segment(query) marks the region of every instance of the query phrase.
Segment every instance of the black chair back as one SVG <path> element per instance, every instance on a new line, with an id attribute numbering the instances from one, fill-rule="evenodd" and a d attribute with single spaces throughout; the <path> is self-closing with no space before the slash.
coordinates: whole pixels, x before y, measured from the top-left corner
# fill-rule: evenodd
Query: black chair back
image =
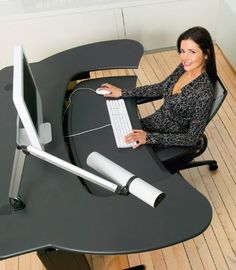
<path id="1" fill-rule="evenodd" d="M 213 103 L 210 114 L 208 122 L 210 122 L 217 112 L 221 106 L 225 98 L 226 98 L 227 92 L 221 81 L 219 77 L 218 77 L 215 90 L 215 95 Z"/>

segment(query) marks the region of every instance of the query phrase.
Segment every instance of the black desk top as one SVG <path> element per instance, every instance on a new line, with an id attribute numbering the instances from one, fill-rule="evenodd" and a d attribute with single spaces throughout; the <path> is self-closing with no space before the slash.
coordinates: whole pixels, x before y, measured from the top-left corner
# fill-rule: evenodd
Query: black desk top
<path id="1" fill-rule="evenodd" d="M 8 192 L 15 148 L 15 132 L 16 114 L 12 101 L 12 92 L 5 86 L 12 83 L 12 69 L 8 68 L 0 71 L 0 123 L 1 127 L 0 142 L 1 146 L 0 185 L 0 259 L 50 247 L 86 253 L 107 254 L 117 254 L 146 251 L 163 247 L 174 244 L 193 237 L 205 230 L 211 221 L 211 208 L 208 201 L 179 175 L 169 175 L 158 178 L 159 168 L 153 166 L 153 176 L 157 172 L 156 183 L 153 178 L 151 183 L 165 192 L 167 197 L 155 210 L 132 196 L 125 197 L 114 195 L 105 197 L 92 195 L 87 192 L 77 177 L 31 156 L 27 156 L 23 175 L 23 179 L 20 191 L 21 196 L 26 205 L 26 209 L 12 213 L 8 213 L 4 210 L 8 207 Z M 64 142 L 62 123 L 62 107 L 65 87 L 70 78 L 76 74 L 76 70 L 71 70 L 72 74 L 57 72 L 56 65 L 52 65 L 52 58 L 49 66 L 46 59 L 32 66 L 42 97 L 45 114 L 45 121 L 51 121 L 53 132 L 53 141 L 45 150 L 69 162 L 69 157 Z M 147 150 L 137 150 L 145 152 L 145 157 L 149 156 Z M 47 80 L 43 79 L 45 74 Z"/>

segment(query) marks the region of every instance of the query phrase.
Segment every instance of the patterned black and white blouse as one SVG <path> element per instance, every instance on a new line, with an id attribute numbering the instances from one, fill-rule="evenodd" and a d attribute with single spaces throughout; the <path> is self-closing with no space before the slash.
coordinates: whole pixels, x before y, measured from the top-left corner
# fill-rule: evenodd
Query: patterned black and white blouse
<path id="1" fill-rule="evenodd" d="M 203 133 L 208 120 L 213 99 L 213 88 L 208 75 L 205 71 L 188 84 L 183 87 L 181 93 L 176 94 L 172 94 L 172 90 L 175 84 L 184 72 L 185 71 L 181 63 L 164 81 L 151 85 L 143 86 L 131 89 L 122 89 L 122 97 L 163 97 L 164 101 L 163 105 L 153 114 L 141 120 L 143 128 L 147 133 L 147 144 L 151 144 L 157 148 L 172 146 L 191 146 L 195 145 L 202 134 Z"/>

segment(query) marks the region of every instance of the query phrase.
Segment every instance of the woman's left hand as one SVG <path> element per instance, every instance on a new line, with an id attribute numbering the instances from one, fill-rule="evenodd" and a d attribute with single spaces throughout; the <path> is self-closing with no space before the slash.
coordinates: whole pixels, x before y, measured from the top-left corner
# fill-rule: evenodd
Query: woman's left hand
<path id="1" fill-rule="evenodd" d="M 132 133 L 131 133 L 126 136 L 125 137 L 125 142 L 128 143 L 136 142 L 137 143 L 133 146 L 133 150 L 134 149 L 144 144 L 146 144 L 147 134 L 145 131 L 136 129 L 134 129 L 133 128 Z"/>

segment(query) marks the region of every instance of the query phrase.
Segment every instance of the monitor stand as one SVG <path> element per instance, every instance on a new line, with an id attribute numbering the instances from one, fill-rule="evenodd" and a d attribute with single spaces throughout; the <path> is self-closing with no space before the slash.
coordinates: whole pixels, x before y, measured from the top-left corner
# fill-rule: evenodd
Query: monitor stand
<path id="1" fill-rule="evenodd" d="M 15 151 L 14 160 L 11 178 L 9 192 L 8 196 L 9 198 L 10 205 L 12 206 L 14 212 L 25 208 L 25 205 L 18 194 L 19 194 L 19 190 L 21 183 L 22 174 L 24 166 L 25 160 L 25 154 L 20 146 L 21 145 L 27 145 L 30 143 L 28 137 L 24 128 L 20 127 L 21 123 L 19 118 L 17 115 L 17 127 L 16 136 L 17 146 Z M 51 125 L 48 123 L 43 123 L 41 127 L 40 128 L 40 133 L 44 133 L 47 134 L 43 136 L 43 141 L 42 146 L 47 143 L 51 141 Z"/>
<path id="2" fill-rule="evenodd" d="M 14 212 L 25 208 L 25 205 L 18 194 L 19 194 L 19 190 L 21 182 L 23 169 L 24 168 L 25 156 L 26 152 L 22 149 L 21 145 L 29 145 L 30 143 L 25 128 L 21 127 L 21 122 L 19 118 L 19 116 L 17 116 L 17 126 L 16 135 L 17 147 L 15 151 L 14 160 L 11 178 L 9 192 L 8 196 L 9 198 L 10 205 L 12 206 Z M 49 143 L 50 143 L 52 139 L 51 124 L 46 122 L 47 123 L 42 123 L 40 126 L 40 131 L 39 129 L 40 134 L 39 139 L 43 150 L 45 145 Z"/>
<path id="3" fill-rule="evenodd" d="M 18 195 L 22 177 L 23 167 L 24 169 L 25 158 L 25 154 L 22 150 L 21 147 L 17 146 L 15 153 L 13 166 L 11 179 L 10 183 L 9 194 L 9 201 L 14 211 L 17 211 L 25 208 L 25 205 Z"/>

